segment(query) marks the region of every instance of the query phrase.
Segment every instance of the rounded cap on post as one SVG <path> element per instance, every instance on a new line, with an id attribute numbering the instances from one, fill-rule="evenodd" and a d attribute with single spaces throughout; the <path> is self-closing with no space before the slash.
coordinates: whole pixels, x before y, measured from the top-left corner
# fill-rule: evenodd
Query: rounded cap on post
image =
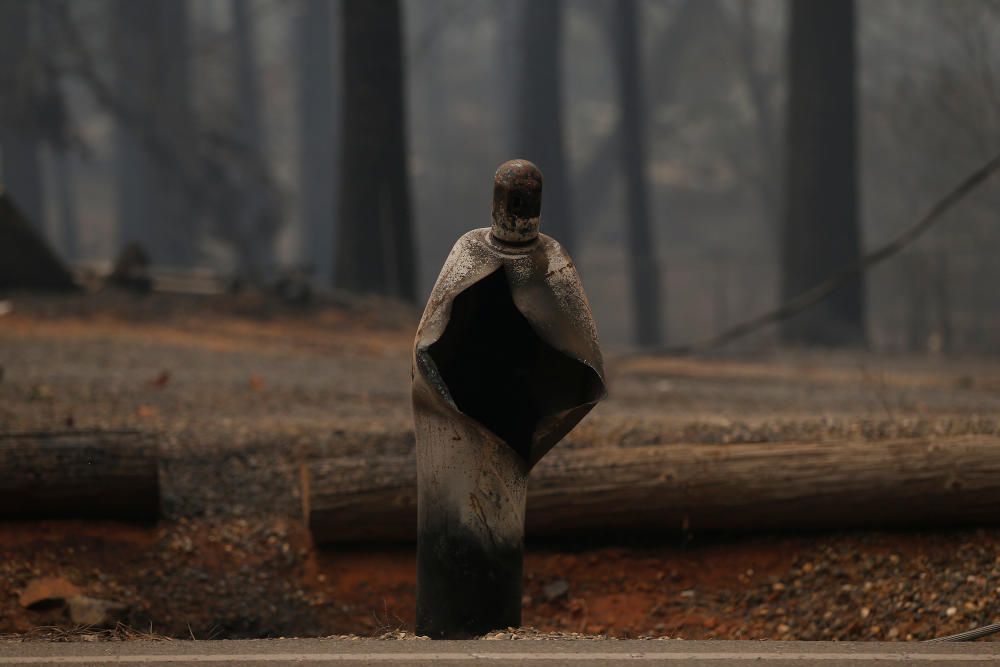
<path id="1" fill-rule="evenodd" d="M 526 160 L 516 159 L 503 163 L 495 172 L 491 233 L 494 238 L 504 242 L 517 244 L 530 242 L 537 238 L 540 221 L 541 198 L 543 179 L 540 170 L 532 163 Z"/>

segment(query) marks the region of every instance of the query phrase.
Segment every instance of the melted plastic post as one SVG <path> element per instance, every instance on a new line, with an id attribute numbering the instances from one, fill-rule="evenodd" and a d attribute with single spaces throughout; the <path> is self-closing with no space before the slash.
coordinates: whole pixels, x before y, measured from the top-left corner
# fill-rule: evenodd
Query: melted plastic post
<path id="1" fill-rule="evenodd" d="M 541 174 L 527 161 L 513 161 L 501 166 L 495 180 L 493 228 L 473 231 L 460 238 L 444 266 L 424 312 L 414 347 L 414 414 L 417 442 L 418 490 L 418 539 L 417 632 L 436 638 L 465 638 L 520 624 L 525 504 L 528 472 L 605 394 L 601 356 L 592 317 L 572 261 L 558 243 L 537 231 L 539 208 L 528 203 L 540 201 Z"/>

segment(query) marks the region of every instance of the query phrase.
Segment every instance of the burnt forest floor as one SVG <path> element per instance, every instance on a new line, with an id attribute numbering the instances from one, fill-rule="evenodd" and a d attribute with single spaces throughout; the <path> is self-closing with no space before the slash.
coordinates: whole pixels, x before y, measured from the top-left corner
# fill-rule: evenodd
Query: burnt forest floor
<path id="1" fill-rule="evenodd" d="M 418 313 L 390 303 L 340 300 L 306 307 L 286 306 L 262 297 L 144 297 L 107 293 L 66 297 L 12 296 L 12 311 L 0 317 L 0 432 L 130 428 L 156 435 L 161 445 L 162 518 L 155 525 L 76 521 L 0 521 L 0 635 L 48 637 L 43 627 L 70 628 L 64 607 L 23 608 L 20 595 L 41 579 L 69 582 L 88 596 L 125 605 L 115 620 L 136 631 L 171 637 L 221 638 L 382 634 L 413 630 L 415 565 L 412 545 L 314 548 L 301 517 L 299 468 L 306 461 L 333 455 L 365 457 L 412 452 L 409 353 Z M 524 624 L 540 631 L 628 637 L 795 639 L 925 639 L 1000 620 L 1000 529 L 938 531 L 821 533 L 811 535 L 665 536 L 642 544 L 605 537 L 590 544 L 528 544 L 525 566 Z M 872 354 L 772 351 L 751 357 L 651 358 L 607 356 L 610 396 L 559 447 L 621 447 L 654 444 L 855 440 L 1000 431 L 1000 360 L 899 357 Z"/>

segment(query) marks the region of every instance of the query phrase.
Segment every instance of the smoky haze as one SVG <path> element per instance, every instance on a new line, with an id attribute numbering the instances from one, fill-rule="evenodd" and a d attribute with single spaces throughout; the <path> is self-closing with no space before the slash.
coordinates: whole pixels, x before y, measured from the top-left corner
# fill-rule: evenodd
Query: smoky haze
<path id="1" fill-rule="evenodd" d="M 60 254 L 78 267 L 108 267 L 127 243 L 138 243 L 157 266 L 202 270 L 266 286 L 298 267 L 318 289 L 376 293 L 422 304 L 454 240 L 469 229 L 489 225 L 493 171 L 504 161 L 518 156 L 536 162 L 545 174 L 541 228 L 568 246 L 579 268 L 604 342 L 614 347 L 676 345 L 704 339 L 793 297 L 909 227 L 946 192 L 1000 149 L 1000 4 L 994 0 L 751 0 L 410 0 L 377 3 L 361 0 L 0 0 L 0 141 L 3 185 Z M 995 176 L 947 213 L 927 234 L 783 326 L 764 329 L 735 344 L 748 349 L 788 344 L 863 345 L 889 352 L 1000 352 L 999 181 Z"/>

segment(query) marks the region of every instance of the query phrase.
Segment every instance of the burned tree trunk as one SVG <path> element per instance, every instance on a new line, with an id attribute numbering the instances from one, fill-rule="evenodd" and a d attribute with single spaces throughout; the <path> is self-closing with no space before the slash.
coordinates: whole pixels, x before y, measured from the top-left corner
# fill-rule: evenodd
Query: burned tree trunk
<path id="1" fill-rule="evenodd" d="M 196 121 L 192 98 L 190 32 L 187 0 L 175 0 L 171 2 L 158 2 L 154 4 L 157 12 L 155 64 L 158 88 L 151 111 L 156 134 L 165 145 L 173 148 L 174 166 L 169 166 L 162 162 L 157 163 L 158 197 L 155 205 L 162 211 L 161 226 L 157 231 L 165 261 L 176 265 L 187 266 L 195 263 L 198 257 L 198 242 L 199 238 L 195 203 L 185 183 L 192 180 L 194 171 L 193 159 L 197 152 Z M 174 169 L 183 170 L 183 174 L 174 173 Z"/>
<path id="2" fill-rule="evenodd" d="M 58 247 L 64 259 L 71 262 L 80 258 L 79 226 L 72 155 L 73 142 L 70 105 L 61 75 L 53 63 L 46 65 L 47 83 L 41 106 L 45 120 L 44 129 L 49 147 L 49 156 L 51 160 L 52 199 L 56 202 Z M 55 43 L 62 38 L 57 6 L 50 0 L 44 0 L 38 5 L 41 13 L 41 38 L 44 43 Z"/>
<path id="3" fill-rule="evenodd" d="M 352 291 L 385 294 L 413 301 L 416 296 L 416 270 L 411 218 L 404 108 L 401 18 L 399 0 L 343 0 L 341 4 L 341 46 L 345 93 L 342 123 L 343 148 L 341 152 L 339 209 L 335 285 Z"/>
<path id="4" fill-rule="evenodd" d="M 940 247 L 934 252 L 932 277 L 933 281 L 933 297 L 935 305 L 937 336 L 936 351 L 946 353 L 954 352 L 954 334 L 952 306 L 950 283 L 951 279 L 948 254 L 945 248 Z"/>
<path id="5" fill-rule="evenodd" d="M 70 156 L 65 151 L 53 155 L 54 169 L 54 183 L 58 207 L 61 249 L 64 256 L 69 262 L 79 258 L 79 242 L 77 206 L 73 175 L 73 167 Z"/>
<path id="6" fill-rule="evenodd" d="M 559 451 L 540 461 L 529 479 L 526 518 L 529 539 L 628 534 L 659 536 L 688 532 L 837 529 L 859 527 L 994 525 L 1000 520 L 1000 439 L 994 436 L 953 436 L 933 439 L 904 439 L 876 442 L 779 443 L 670 445 Z M 371 461 L 333 458 L 303 467 L 303 500 L 306 519 L 316 543 L 414 540 L 416 523 L 416 469 L 412 457 L 389 457 Z"/>
<path id="7" fill-rule="evenodd" d="M 298 19 L 298 101 L 300 136 L 301 232 L 303 260 L 311 266 L 319 284 L 330 285 L 332 280 L 332 258 L 336 254 L 335 237 L 335 214 L 339 188 L 338 163 L 336 155 L 339 133 L 339 104 L 336 97 L 339 79 L 339 68 L 334 66 L 334 53 L 340 50 L 331 48 L 334 16 L 333 5 L 327 0 L 307 0 L 304 5 L 304 12 Z"/>
<path id="8" fill-rule="evenodd" d="M 261 102 L 256 70 L 254 23 L 250 4 L 241 0 L 232 0 L 230 4 L 233 20 L 233 29 L 236 56 L 235 75 L 238 123 L 238 138 L 249 150 L 257 152 L 263 150 L 264 141 L 260 107 Z"/>
<path id="9" fill-rule="evenodd" d="M 545 176 L 542 218 L 546 233 L 555 238 L 572 253 L 575 248 L 569 186 L 569 170 L 563 135 L 561 52 L 563 11 L 561 0 L 522 0 L 521 4 L 518 76 L 516 102 L 515 157 L 529 160 L 537 165 Z"/>
<path id="10" fill-rule="evenodd" d="M 855 13 L 853 0 L 789 0 L 790 16 L 788 51 L 788 93 L 782 261 L 782 292 L 784 301 L 796 297 L 859 258 L 861 249 L 858 209 L 856 65 L 855 61 Z M 864 345 L 866 341 L 863 274 L 859 274 L 831 293 L 826 299 L 782 325 L 782 338 L 793 344 Z"/>
<path id="11" fill-rule="evenodd" d="M 657 75 L 651 83 L 647 100 L 649 106 L 669 106 L 674 103 L 676 84 L 685 52 L 698 37 L 708 24 L 717 19 L 719 8 L 714 0 L 683 0 L 674 12 L 671 23 L 656 38 L 650 53 L 650 61 L 656 64 Z M 588 161 L 576 171 L 574 182 L 574 201 L 580 210 L 587 211 L 589 215 L 578 219 L 574 229 L 582 235 L 588 230 L 596 226 L 595 218 L 602 211 L 611 189 L 608 185 L 608 165 L 614 160 L 619 144 L 623 120 L 619 117 L 613 130 L 598 142 Z M 611 11 L 617 11 L 617 5 L 611 5 Z M 612 34 L 612 40 L 617 43 L 617 37 Z"/>
<path id="12" fill-rule="evenodd" d="M 37 229 L 44 230 L 43 190 L 40 158 L 41 136 L 35 117 L 35 99 L 40 69 L 36 54 L 31 51 L 31 36 L 34 25 L 33 12 L 38 8 L 31 2 L 6 0 L 0 3 L 0 155 L 0 182 L 18 201 L 22 211 Z"/>
<path id="13" fill-rule="evenodd" d="M 777 225 L 780 196 L 780 159 L 774 114 L 769 96 L 767 81 L 761 70 L 757 35 L 753 17 L 755 5 L 748 3 L 740 3 L 738 25 L 735 39 L 742 72 L 742 77 L 753 113 L 756 129 L 755 133 L 759 152 L 759 176 L 754 179 L 754 185 L 759 197 L 765 217 L 770 228 Z"/>
<path id="14" fill-rule="evenodd" d="M 114 132 L 115 167 L 116 173 L 117 243 L 119 247 L 134 243 L 152 252 L 153 230 L 162 224 L 157 209 L 150 205 L 155 182 L 152 158 L 144 145 L 143 128 L 118 117 Z M 142 47 L 142 36 L 153 32 L 154 13 L 148 11 L 147 3 L 130 0 L 117 0 L 112 6 L 112 43 L 115 65 L 115 86 L 125 108 L 137 118 L 143 113 L 144 101 L 150 98 L 154 83 L 151 53 Z"/>
<path id="15" fill-rule="evenodd" d="M 159 161 L 157 173 L 159 197 L 156 204 L 162 212 L 161 227 L 157 232 L 165 261 L 176 265 L 187 266 L 196 262 L 198 255 L 198 228 L 195 202 L 184 182 L 193 180 L 193 158 L 197 152 L 196 121 L 192 98 L 190 34 L 187 0 L 175 0 L 167 3 L 154 3 L 158 14 L 155 37 L 158 92 L 151 110 L 156 134 L 165 145 L 173 148 L 174 164 L 172 168 Z M 183 174 L 173 173 L 174 169 L 183 170 Z"/>
<path id="16" fill-rule="evenodd" d="M 0 516 L 17 519 L 38 518 L 97 518 L 154 521 L 159 515 L 158 453 L 155 441 L 139 432 L 68 432 L 51 433 L 0 434 Z"/>
<path id="17" fill-rule="evenodd" d="M 232 0 L 231 4 L 236 52 L 235 72 L 238 127 L 237 140 L 237 154 L 242 155 L 240 172 L 244 174 L 234 203 L 236 221 L 234 234 L 230 241 L 237 252 L 241 276 L 255 282 L 262 282 L 274 266 L 276 236 L 280 225 L 280 214 L 271 170 L 267 159 L 266 136 L 262 115 L 263 104 L 258 81 L 253 11 L 251 3 L 240 0 Z"/>
<path id="18" fill-rule="evenodd" d="M 193 175 L 197 151 L 195 116 L 191 98 L 189 32 L 186 1 L 118 0 L 114 5 L 114 37 L 117 83 L 124 105 L 119 111 L 117 137 L 119 222 L 120 240 L 137 242 L 144 246 L 158 263 L 189 265 L 196 261 L 199 230 L 190 184 L 198 181 Z"/>
<path id="19" fill-rule="evenodd" d="M 640 89 L 642 80 L 638 28 L 639 13 L 637 0 L 620 0 L 613 12 L 615 46 L 621 114 L 621 159 L 626 188 L 627 232 L 635 341 L 639 346 L 654 346 L 662 343 L 660 307 L 660 275 L 656 254 L 656 246 L 652 236 L 646 175 L 646 165 L 642 95 Z"/>

